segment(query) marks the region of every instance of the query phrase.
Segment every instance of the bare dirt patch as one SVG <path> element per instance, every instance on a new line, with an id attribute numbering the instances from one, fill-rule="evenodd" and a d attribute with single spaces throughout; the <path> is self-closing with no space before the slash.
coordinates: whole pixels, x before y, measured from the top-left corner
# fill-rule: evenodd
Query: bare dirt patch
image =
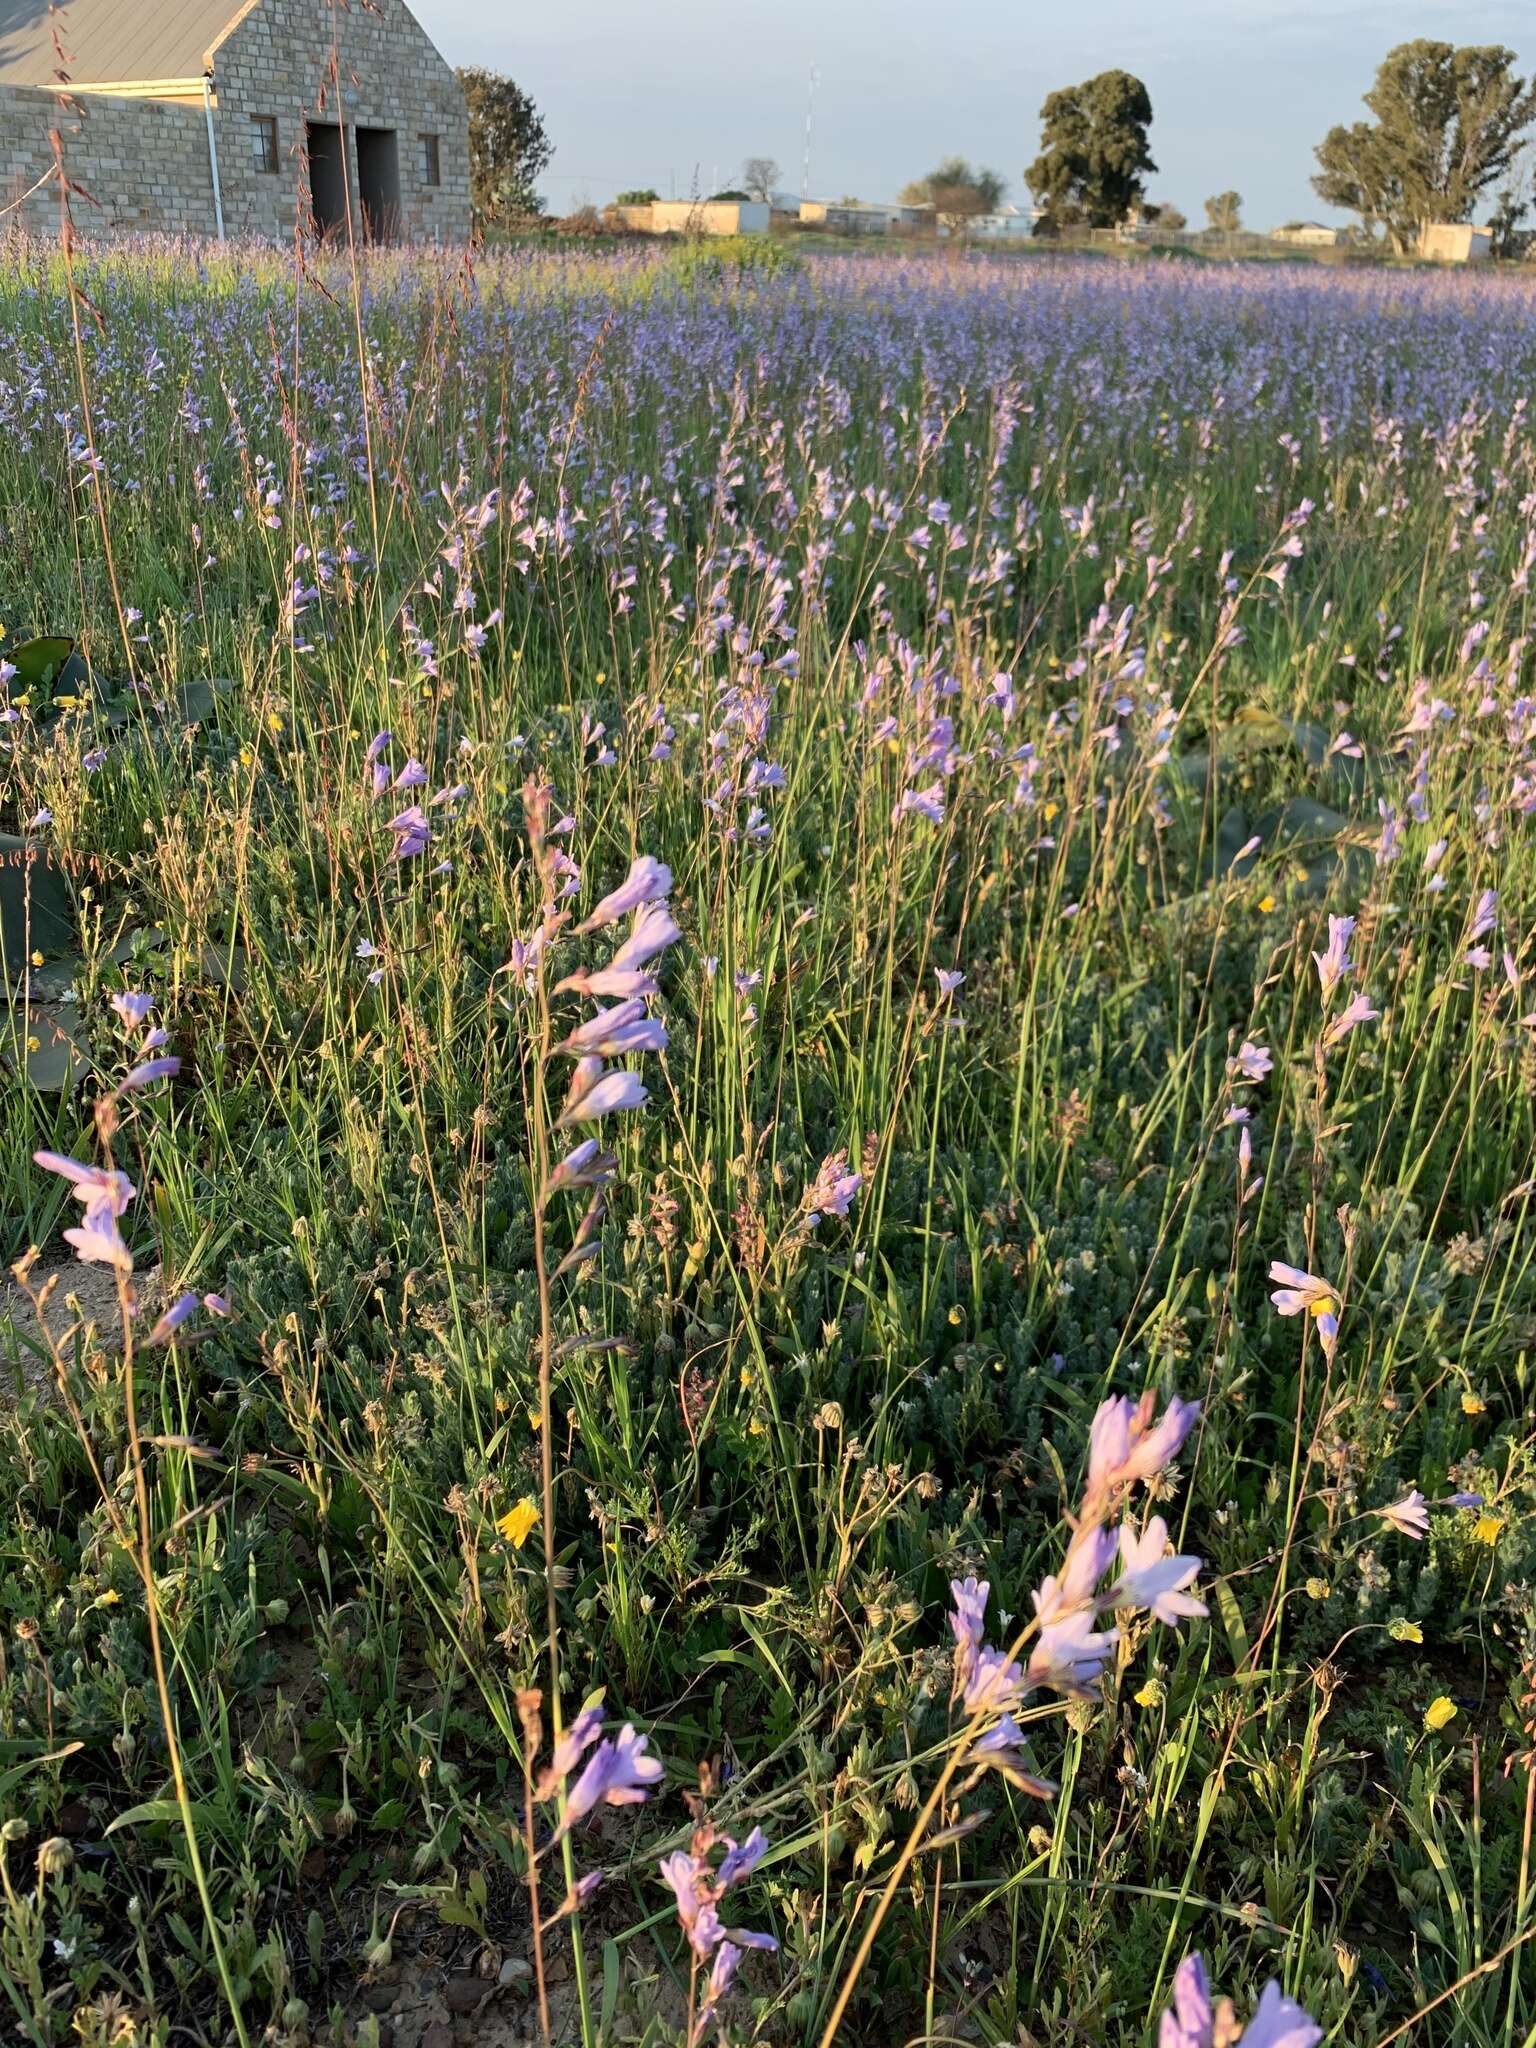
<path id="1" fill-rule="evenodd" d="M 50 1342 L 68 1359 L 95 1348 L 114 1353 L 121 1344 L 120 1304 L 115 1273 L 107 1266 L 86 1264 L 50 1252 L 40 1257 L 30 1271 L 26 1290 L 8 1275 L 0 1284 L 0 1403 L 9 1403 L 29 1388 L 48 1399 L 56 1389 Z M 138 1308 L 135 1324 L 142 1330 L 158 1311 L 160 1277 L 157 1269 L 135 1280 Z M 40 1324 L 33 1297 L 44 1298 L 43 1320 Z"/>

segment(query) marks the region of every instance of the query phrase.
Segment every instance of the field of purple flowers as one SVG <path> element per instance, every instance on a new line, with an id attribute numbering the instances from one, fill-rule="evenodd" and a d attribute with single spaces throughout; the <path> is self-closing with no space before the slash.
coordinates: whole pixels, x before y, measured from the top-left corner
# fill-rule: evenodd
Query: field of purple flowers
<path id="1" fill-rule="evenodd" d="M 0 1098 L 0 1214 L 17 1281 L 0 1313 L 0 2007 L 30 2043 L 687 2043 L 1530 2048 L 1536 2041 L 1536 1233 L 1536 421 L 1536 289 L 1501 276 L 928 257 L 760 260 L 738 249 L 325 262 L 148 246 L 107 260 L 16 248 L 0 281 Z"/>

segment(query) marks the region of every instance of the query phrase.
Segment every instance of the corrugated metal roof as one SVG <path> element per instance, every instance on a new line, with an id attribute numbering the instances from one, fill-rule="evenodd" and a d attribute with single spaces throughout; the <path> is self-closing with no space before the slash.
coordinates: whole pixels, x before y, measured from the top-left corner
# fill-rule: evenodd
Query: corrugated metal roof
<path id="1" fill-rule="evenodd" d="M 82 85 L 193 79 L 203 74 L 208 52 L 245 8 L 245 0 L 67 0 L 67 4 L 50 8 L 47 0 L 0 0 L 0 84 L 53 86 L 60 69 L 54 34 L 72 61 L 65 68 L 73 82 Z"/>

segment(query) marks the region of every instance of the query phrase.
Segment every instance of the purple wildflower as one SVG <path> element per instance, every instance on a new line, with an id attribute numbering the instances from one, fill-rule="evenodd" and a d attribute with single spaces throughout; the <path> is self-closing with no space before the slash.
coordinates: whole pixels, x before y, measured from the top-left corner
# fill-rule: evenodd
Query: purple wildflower
<path id="1" fill-rule="evenodd" d="M 1227 1061 L 1228 1077 L 1254 1082 L 1262 1081 L 1272 1070 L 1274 1064 L 1269 1047 L 1245 1039 L 1240 1046 L 1237 1054 Z"/>
<path id="2" fill-rule="evenodd" d="M 941 999 L 946 998 L 955 992 L 966 981 L 966 976 L 962 971 L 940 969 L 935 970 Z"/>
<path id="3" fill-rule="evenodd" d="M 814 1219 L 827 1214 L 846 1219 L 851 1202 L 863 1186 L 863 1174 L 848 1171 L 847 1151 L 840 1149 L 824 1159 L 811 1186 L 806 1191 L 803 1201 L 804 1211 Z"/>
<path id="4" fill-rule="evenodd" d="M 601 1060 L 595 1061 L 597 1073 L 584 1072 L 589 1062 L 584 1058 L 578 1065 L 566 1105 L 558 1124 L 563 1128 L 577 1122 L 590 1121 L 611 1113 L 639 1109 L 648 1101 L 648 1091 L 636 1073 L 627 1069 L 602 1070 Z"/>
<path id="5" fill-rule="evenodd" d="M 424 853 L 432 837 L 432 829 L 420 804 L 408 807 L 389 821 L 387 828 L 393 836 L 394 841 L 389 858 L 395 862 L 417 857 Z"/>
<path id="6" fill-rule="evenodd" d="M 148 1341 L 152 1346 L 165 1342 L 195 1313 L 199 1303 L 197 1295 L 193 1292 L 185 1292 L 159 1317 L 150 1334 Z"/>
<path id="7" fill-rule="evenodd" d="M 149 1085 L 158 1080 L 173 1078 L 179 1074 L 182 1062 L 178 1056 L 165 1056 L 152 1059 L 136 1066 L 125 1076 L 119 1087 L 124 1091 Z"/>
<path id="8" fill-rule="evenodd" d="M 126 1028 L 137 1029 L 145 1020 L 154 1006 L 154 998 L 147 993 L 134 991 L 125 991 L 114 994 L 110 999 L 113 1010 Z"/>
<path id="9" fill-rule="evenodd" d="M 1123 1566 L 1122 1574 L 1107 1597 L 1106 1605 L 1142 1609 L 1169 1626 L 1176 1626 L 1180 1620 L 1205 1616 L 1206 1604 L 1185 1590 L 1197 1577 L 1201 1560 L 1193 1556 L 1169 1555 L 1169 1534 L 1163 1517 L 1154 1516 L 1139 1536 L 1125 1525 L 1119 1531 L 1119 1548 Z"/>
<path id="10" fill-rule="evenodd" d="M 1354 963 L 1349 956 L 1348 947 L 1356 926 L 1354 917 L 1329 915 L 1329 941 L 1325 952 L 1313 954 L 1325 1003 L 1341 979 L 1354 970 Z"/>
<path id="11" fill-rule="evenodd" d="M 597 1747 L 568 1795 L 565 1812 L 554 1839 L 558 1839 L 599 1804 L 620 1805 L 643 1803 L 650 1789 L 664 1776 L 661 1760 L 644 1755 L 649 1738 L 637 1734 L 631 1724 L 626 1723 L 617 1737 L 604 1739 Z"/>
<path id="12" fill-rule="evenodd" d="M 1325 1028 L 1322 1041 L 1324 1049 L 1330 1049 L 1361 1024 L 1378 1020 L 1380 1013 L 1373 1006 L 1368 995 L 1362 993 L 1353 997 L 1348 1005 Z"/>
<path id="13" fill-rule="evenodd" d="M 672 889 L 672 874 L 668 867 L 649 856 L 639 856 L 634 859 L 625 881 L 599 901 L 590 915 L 577 929 L 580 933 L 590 932 L 612 923 L 626 913 L 665 899 Z"/>
<path id="14" fill-rule="evenodd" d="M 1373 1511 L 1397 1531 L 1415 1541 L 1421 1541 L 1427 1533 L 1429 1525 L 1428 1504 L 1418 1488 L 1411 1488 L 1403 1499 Z"/>
<path id="15" fill-rule="evenodd" d="M 972 1576 L 963 1581 L 951 1580 L 950 1589 L 954 1605 L 949 1617 L 950 1626 L 956 1640 L 955 1657 L 956 1688 L 962 1691 L 969 1685 L 982 1644 L 986 1608 L 991 1585 Z"/>

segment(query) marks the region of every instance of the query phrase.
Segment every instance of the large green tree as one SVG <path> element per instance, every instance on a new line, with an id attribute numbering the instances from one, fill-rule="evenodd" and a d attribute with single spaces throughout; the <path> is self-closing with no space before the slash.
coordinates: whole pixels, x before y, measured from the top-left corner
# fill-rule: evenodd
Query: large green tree
<path id="1" fill-rule="evenodd" d="M 952 229 L 961 227 L 967 219 L 996 211 L 1006 190 L 1006 182 L 999 173 L 985 167 L 973 168 L 966 159 L 956 156 L 942 160 L 926 177 L 912 182 L 903 189 L 900 199 L 907 204 L 932 206 L 937 218 Z"/>
<path id="2" fill-rule="evenodd" d="M 1076 224 L 1103 227 L 1115 226 L 1144 198 L 1145 175 L 1157 169 L 1149 151 L 1148 132 L 1153 115 L 1150 97 L 1142 81 L 1122 70 L 1109 70 L 1079 85 L 1049 93 L 1041 109 L 1042 151 L 1026 173 L 1026 183 L 1041 208 L 1047 228 Z"/>
<path id="3" fill-rule="evenodd" d="M 543 209 L 534 183 L 555 153 L 533 99 L 508 77 L 477 67 L 458 69 L 456 76 L 468 105 L 471 197 L 477 220 L 481 226 L 502 226 Z"/>
<path id="4" fill-rule="evenodd" d="M 1384 228 L 1399 253 L 1410 251 L 1427 223 L 1468 221 L 1480 196 L 1510 170 L 1525 131 L 1536 118 L 1536 81 L 1526 82 L 1515 73 L 1516 54 L 1502 45 L 1459 47 L 1442 41 L 1419 39 L 1394 47 L 1383 61 L 1365 103 L 1376 119 L 1333 127 L 1316 150 L 1319 168 L 1311 182 L 1327 203 L 1358 213 L 1369 229 Z"/>

